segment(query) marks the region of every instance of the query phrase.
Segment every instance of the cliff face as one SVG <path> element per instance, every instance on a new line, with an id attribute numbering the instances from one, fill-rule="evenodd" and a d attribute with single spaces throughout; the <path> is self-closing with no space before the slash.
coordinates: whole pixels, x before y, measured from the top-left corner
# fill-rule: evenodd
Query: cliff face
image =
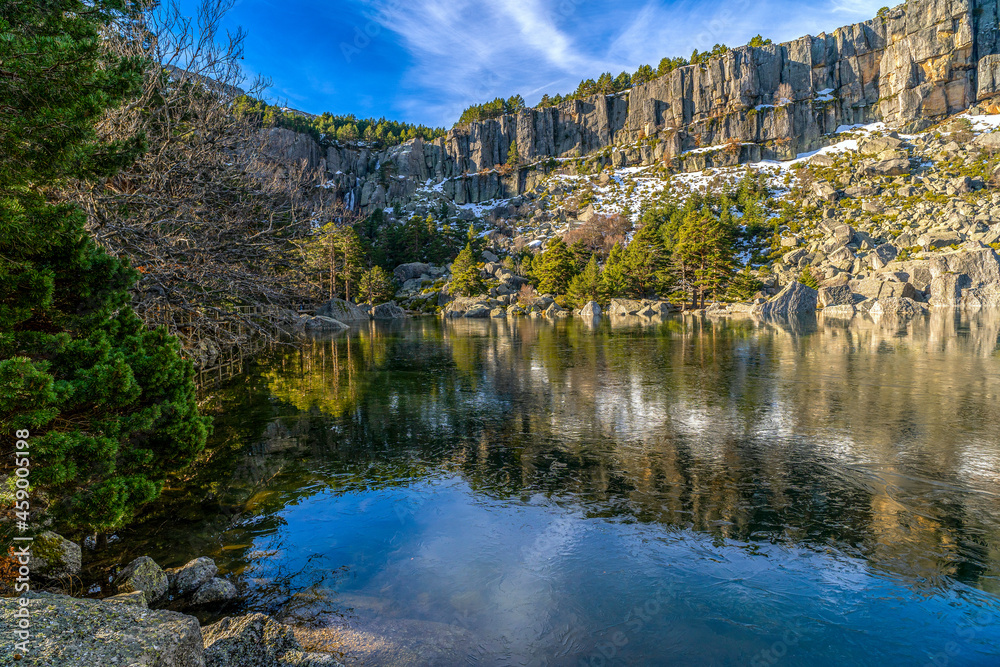
<path id="1" fill-rule="evenodd" d="M 444 183 L 444 192 L 461 204 L 517 194 L 531 186 L 532 174 L 501 177 L 492 167 L 505 162 L 512 141 L 527 162 L 549 157 L 578 157 L 610 148 L 609 162 L 618 166 L 675 159 L 678 168 L 699 169 L 712 165 L 703 158 L 684 154 L 691 149 L 739 142 L 741 148 L 722 159 L 732 162 L 769 158 L 784 159 L 820 147 L 838 126 L 882 120 L 892 124 L 918 126 L 978 104 L 991 111 L 1000 110 L 1000 0 L 911 0 L 868 21 L 778 45 L 736 48 L 706 64 L 685 67 L 617 96 L 596 96 L 459 127 L 431 143 L 416 140 L 380 153 L 333 147 L 326 152 L 297 145 L 302 139 L 283 138 L 299 158 L 328 173 L 330 182 L 353 206 L 382 206 L 407 200 L 428 180 Z M 787 100 L 775 104 L 779 86 Z"/>

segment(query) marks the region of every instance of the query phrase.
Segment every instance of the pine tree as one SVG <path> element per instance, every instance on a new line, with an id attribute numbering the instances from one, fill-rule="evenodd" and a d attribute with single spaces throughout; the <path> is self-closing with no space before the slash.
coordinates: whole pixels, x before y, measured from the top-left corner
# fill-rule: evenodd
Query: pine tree
<path id="1" fill-rule="evenodd" d="M 656 225 L 646 224 L 638 231 L 624 253 L 624 263 L 628 281 L 628 292 L 630 296 L 642 298 L 655 296 L 666 291 L 670 282 L 669 269 L 669 256 Z"/>
<path id="2" fill-rule="evenodd" d="M 533 261 L 533 272 L 537 279 L 539 291 L 544 294 L 565 294 L 571 280 L 576 273 L 576 264 L 572 253 L 561 238 L 557 237 L 551 241 L 543 252 Z"/>
<path id="3" fill-rule="evenodd" d="M 481 273 L 475 258 L 471 241 L 458 255 L 452 264 L 451 291 L 456 294 L 468 297 L 480 294 L 485 291 L 485 285 L 481 277 Z"/>
<path id="4" fill-rule="evenodd" d="M 382 267 L 376 266 L 369 269 L 362 274 L 358 284 L 358 292 L 360 300 L 373 305 L 386 302 L 392 299 L 395 293 L 394 277 Z"/>
<path id="5" fill-rule="evenodd" d="M 506 165 L 511 168 L 517 168 L 520 162 L 520 158 L 517 147 L 516 141 L 512 141 L 509 148 Z"/>
<path id="6" fill-rule="evenodd" d="M 102 52 L 102 30 L 113 25 L 134 25 L 139 9 L 130 3 L 107 0 L 51 0 L 47 2 L 0 2 L 0 62 L 5 75 L 0 78 L 0 223 L 0 432 L 31 431 L 32 487 L 49 495 L 49 515 L 61 527 L 102 532 L 124 525 L 141 505 L 157 497 L 167 475 L 189 463 L 204 446 L 209 422 L 198 414 L 192 364 L 181 359 L 178 342 L 161 328 L 150 332 L 131 309 L 129 289 L 138 277 L 126 264 L 104 252 L 85 231 L 86 214 L 75 206 L 49 203 L 45 194 L 65 180 L 109 176 L 133 160 L 142 146 L 138 137 L 114 145 L 97 141 L 94 126 L 107 110 L 137 95 L 144 62 L 117 59 Z"/>
<path id="7" fill-rule="evenodd" d="M 591 255 L 590 260 L 584 269 L 569 282 L 568 294 L 572 302 L 576 307 L 580 308 L 590 301 L 598 301 L 601 297 L 601 272 L 595 255 Z"/>
<path id="8" fill-rule="evenodd" d="M 601 291 L 602 299 L 627 297 L 630 283 L 624 264 L 624 251 L 621 245 L 617 243 L 612 247 L 601 273 Z"/>

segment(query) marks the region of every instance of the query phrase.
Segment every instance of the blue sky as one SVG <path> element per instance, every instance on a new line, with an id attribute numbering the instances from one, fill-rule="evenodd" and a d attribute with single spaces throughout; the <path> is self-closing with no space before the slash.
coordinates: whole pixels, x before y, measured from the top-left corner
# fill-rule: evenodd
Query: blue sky
<path id="1" fill-rule="evenodd" d="M 602 0 L 237 0 L 226 19 L 226 27 L 242 26 L 247 32 L 245 67 L 249 74 L 267 75 L 273 82 L 270 97 L 307 112 L 352 113 L 450 127 L 467 105 L 520 92 L 531 105 L 544 94 L 570 93 L 582 78 L 596 78 L 602 71 L 633 71 L 640 64 L 656 65 L 662 56 L 689 56 L 693 49 L 708 50 L 715 44 L 742 45 L 758 32 L 779 42 L 825 31 L 872 17 L 886 1 L 840 0 L 810 4 L 797 0 L 730 0 L 724 3 L 687 0 Z M 192 13 L 197 0 L 180 0 L 182 8 Z"/>

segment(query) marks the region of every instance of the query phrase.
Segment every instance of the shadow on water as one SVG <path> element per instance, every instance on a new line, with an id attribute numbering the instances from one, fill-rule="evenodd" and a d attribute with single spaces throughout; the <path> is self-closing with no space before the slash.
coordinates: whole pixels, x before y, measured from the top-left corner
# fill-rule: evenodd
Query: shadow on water
<path id="1" fill-rule="evenodd" d="M 168 567 L 209 554 L 239 586 L 243 609 L 263 610 L 300 624 L 303 641 L 318 648 L 336 646 L 365 664 L 663 664 L 668 658 L 680 664 L 835 664 L 935 664 L 996 664 L 1000 549 L 1000 316 L 940 313 L 912 321 L 826 318 L 769 322 L 696 318 L 598 323 L 419 319 L 371 326 L 278 353 L 212 399 L 217 424 L 211 449 L 93 564 L 101 566 L 146 554 Z"/>

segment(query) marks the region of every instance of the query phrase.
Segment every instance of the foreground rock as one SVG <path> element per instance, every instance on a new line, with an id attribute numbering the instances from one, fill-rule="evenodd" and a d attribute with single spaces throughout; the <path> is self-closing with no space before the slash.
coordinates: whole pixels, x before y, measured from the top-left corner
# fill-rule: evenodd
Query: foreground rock
<path id="1" fill-rule="evenodd" d="M 166 572 L 169 578 L 171 592 L 177 595 L 182 596 L 193 594 L 199 587 L 213 579 L 219 570 L 212 558 L 202 557 L 190 561 L 181 567 L 168 569 Z"/>
<path id="2" fill-rule="evenodd" d="M 46 531 L 35 537 L 32 544 L 31 557 L 28 566 L 33 575 L 51 578 L 58 578 L 72 576 L 80 572 L 82 564 L 82 552 L 80 546 L 51 531 Z"/>
<path id="3" fill-rule="evenodd" d="M 330 317 L 320 316 L 304 316 L 300 321 L 302 326 L 307 330 L 314 331 L 341 331 L 347 329 L 347 325 L 340 321 Z"/>
<path id="4" fill-rule="evenodd" d="M 203 629 L 206 667 L 310 667 L 324 665 L 332 667 L 341 665 L 331 655 L 303 652 L 301 646 L 289 628 L 260 613 L 255 613 L 240 617 L 227 618 Z"/>
<path id="5" fill-rule="evenodd" d="M 927 312 L 927 307 L 923 304 L 905 297 L 890 297 L 877 300 L 868 312 L 874 317 L 885 316 L 893 316 L 903 318 L 911 318 Z"/>
<path id="6" fill-rule="evenodd" d="M 611 299 L 608 308 L 608 315 L 612 317 L 623 317 L 636 316 L 649 318 L 660 316 L 666 316 L 677 309 L 668 301 L 648 300 L 616 299 Z"/>
<path id="7" fill-rule="evenodd" d="M 755 312 L 765 317 L 782 317 L 812 313 L 816 311 L 819 295 L 817 291 L 794 280 L 768 302 L 756 307 Z"/>
<path id="8" fill-rule="evenodd" d="M 32 621 L 30 653 L 18 658 L 19 653 L 9 634 L 0 645 L 0 665 L 19 665 L 101 667 L 107 666 L 136 667 L 204 667 L 202 634 L 196 618 L 171 611 L 150 610 L 139 604 L 115 604 L 58 595 L 39 594 L 27 601 Z M 15 613 L 18 608 L 17 599 L 3 597 L 0 601 L 0 626 L 9 629 L 16 627 Z"/>

